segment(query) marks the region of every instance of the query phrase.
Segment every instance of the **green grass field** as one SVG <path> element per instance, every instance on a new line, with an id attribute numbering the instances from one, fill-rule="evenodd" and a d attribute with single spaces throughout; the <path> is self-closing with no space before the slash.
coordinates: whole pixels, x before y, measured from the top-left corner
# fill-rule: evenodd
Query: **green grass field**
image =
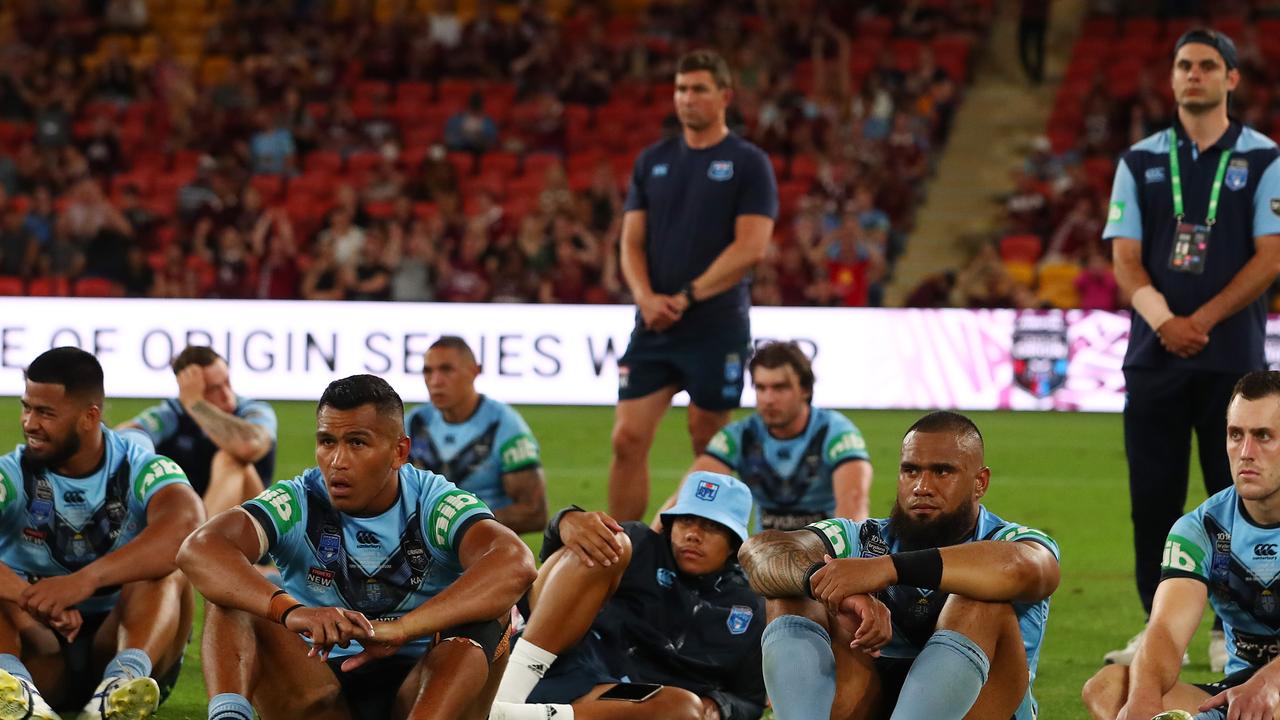
<path id="1" fill-rule="evenodd" d="M 1079 687 L 1100 665 L 1102 653 L 1119 646 L 1141 626 L 1142 614 L 1133 588 L 1131 544 L 1121 418 L 1117 415 L 1037 413 L 975 413 L 974 418 L 984 432 L 993 478 L 986 505 L 1000 516 L 1045 530 L 1062 545 L 1063 581 L 1054 597 L 1036 688 L 1043 719 L 1087 717 L 1079 701 Z M 611 408 L 526 407 L 520 409 L 541 443 L 552 509 L 575 503 L 588 508 L 605 508 Z M 849 412 L 867 438 L 876 474 L 872 492 L 872 514 L 886 515 L 893 501 L 898 445 L 903 430 L 920 414 L 913 411 Z M 664 421 L 652 454 L 653 507 L 672 490 L 690 460 L 682 411 L 672 411 Z M 276 475 L 285 478 L 312 464 L 313 404 L 275 403 L 280 419 L 280 452 Z M 198 642 L 192 642 L 179 686 L 157 717 L 165 719 L 204 719 L 205 697 L 200 671 Z M 0 443 L 6 448 L 21 442 L 16 399 L 0 399 Z M 1185 676 L 1199 682 L 1210 678 L 1206 656 L 1207 630 L 1201 630 L 1191 650 L 1192 663 Z M 107 421 L 112 424 L 128 419 L 147 402 L 115 399 L 107 404 Z M 1192 478 L 1191 504 L 1204 499 L 1198 473 Z M 525 538 L 537 547 L 538 538 Z"/>

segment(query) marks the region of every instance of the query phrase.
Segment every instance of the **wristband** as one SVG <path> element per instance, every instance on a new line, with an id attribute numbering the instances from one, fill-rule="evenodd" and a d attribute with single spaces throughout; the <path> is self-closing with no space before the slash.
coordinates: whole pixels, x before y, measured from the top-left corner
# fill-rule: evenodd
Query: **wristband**
<path id="1" fill-rule="evenodd" d="M 817 600 L 812 591 L 811 580 L 812 576 L 824 567 L 826 563 L 820 561 L 812 564 L 806 571 L 803 580 L 803 591 L 806 596 L 812 599 Z"/>
<path id="2" fill-rule="evenodd" d="M 1151 285 L 1147 285 L 1140 288 L 1133 293 L 1131 300 L 1131 304 L 1134 309 L 1149 325 L 1154 330 L 1158 330 L 1160 326 L 1175 316 L 1169 308 L 1165 297 Z"/>
<path id="3" fill-rule="evenodd" d="M 692 282 L 685 285 L 681 290 L 680 293 L 686 300 L 689 306 L 695 305 L 697 301 L 694 296 L 694 291 L 692 286 Z"/>
<path id="4" fill-rule="evenodd" d="M 897 576 L 897 584 L 923 589 L 934 590 L 938 588 L 941 582 L 943 571 L 943 561 L 937 547 L 923 550 L 894 553 L 889 556 L 894 566 Z"/>
<path id="5" fill-rule="evenodd" d="M 274 592 L 271 597 L 269 605 L 268 614 L 268 618 L 283 625 L 285 616 L 291 611 L 302 605 L 284 590 L 281 589 Z"/>
<path id="6" fill-rule="evenodd" d="M 288 615 L 292 612 L 300 608 L 305 607 L 300 603 L 298 603 L 288 608 L 281 614 L 279 622 L 280 625 L 285 626 Z"/>

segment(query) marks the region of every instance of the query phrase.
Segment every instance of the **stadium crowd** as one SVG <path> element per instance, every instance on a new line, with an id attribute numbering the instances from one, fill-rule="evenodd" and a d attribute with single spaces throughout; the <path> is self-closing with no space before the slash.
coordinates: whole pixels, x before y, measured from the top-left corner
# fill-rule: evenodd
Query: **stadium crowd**
<path id="1" fill-rule="evenodd" d="M 674 58 L 694 45 L 725 49 L 737 75 L 733 127 L 771 154 L 780 184 L 783 214 L 772 253 L 757 271 L 756 304 L 879 305 L 881 286 L 901 248 L 937 149 L 944 141 L 968 71 L 969 48 L 990 25 L 990 3 L 923 3 L 903 13 L 896 3 L 780 2 L 647 3 L 640 9 L 604 2 L 420 2 L 256 3 L 107 0 L 99 2 L 11 2 L 0 16 L 5 71 L 0 74 L 0 292 L 7 294 L 543 302 L 627 302 L 617 258 L 621 203 L 637 152 L 676 127 L 670 101 Z"/>

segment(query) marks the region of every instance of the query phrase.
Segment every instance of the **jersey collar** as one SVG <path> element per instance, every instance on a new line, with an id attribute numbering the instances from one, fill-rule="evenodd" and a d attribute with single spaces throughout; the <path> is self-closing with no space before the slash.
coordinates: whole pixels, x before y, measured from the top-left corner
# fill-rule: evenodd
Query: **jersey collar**
<path id="1" fill-rule="evenodd" d="M 1219 139 L 1203 152 L 1210 150 L 1229 151 L 1234 148 L 1242 131 L 1243 127 L 1239 122 L 1233 119 L 1229 119 L 1229 126 Z M 1182 142 L 1190 143 L 1190 139 L 1180 121 L 1175 117 L 1172 126 L 1181 146 Z"/>

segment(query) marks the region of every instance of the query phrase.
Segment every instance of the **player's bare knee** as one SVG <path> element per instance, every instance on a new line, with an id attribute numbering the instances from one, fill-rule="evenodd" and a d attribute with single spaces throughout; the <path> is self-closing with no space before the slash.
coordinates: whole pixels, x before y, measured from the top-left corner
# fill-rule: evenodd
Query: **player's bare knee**
<path id="1" fill-rule="evenodd" d="M 1086 708 L 1096 715 L 1098 710 L 1106 709 L 1118 710 L 1127 694 L 1128 674 L 1128 667 L 1120 665 L 1109 665 L 1104 667 L 1091 677 L 1082 687 L 1081 696 Z"/>
<path id="2" fill-rule="evenodd" d="M 982 601 L 954 594 L 947 600 L 937 625 L 938 629 L 946 629 L 968 634 L 966 630 L 980 630 L 987 634 L 994 634 L 1001 626 L 1004 621 L 1016 622 L 1016 617 L 1011 603 Z"/>
<path id="3" fill-rule="evenodd" d="M 661 694 L 661 706 L 652 710 L 660 712 L 661 717 L 676 720 L 700 720 L 703 716 L 703 705 L 699 696 L 685 689 L 667 686 Z M 640 707 L 644 707 L 643 702 Z"/>

